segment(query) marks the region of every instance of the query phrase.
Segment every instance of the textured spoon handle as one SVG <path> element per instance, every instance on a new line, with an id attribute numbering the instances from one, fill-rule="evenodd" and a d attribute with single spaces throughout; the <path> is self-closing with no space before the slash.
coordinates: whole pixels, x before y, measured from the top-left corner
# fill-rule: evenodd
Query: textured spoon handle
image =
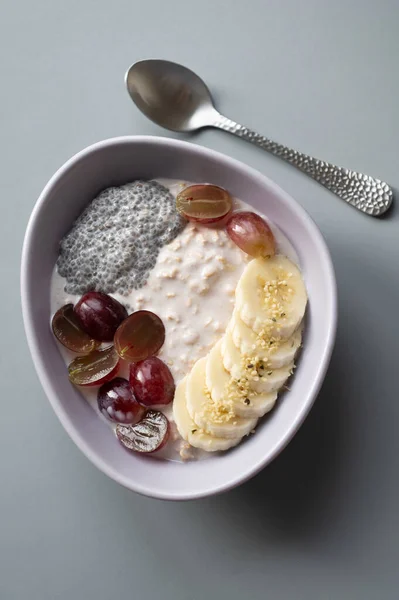
<path id="1" fill-rule="evenodd" d="M 387 211 L 393 201 L 393 191 L 388 184 L 375 178 L 322 161 L 277 143 L 221 115 L 212 125 L 238 136 L 261 147 L 265 150 L 285 160 L 305 173 L 351 205 L 361 211 L 372 216 L 379 216 Z"/>

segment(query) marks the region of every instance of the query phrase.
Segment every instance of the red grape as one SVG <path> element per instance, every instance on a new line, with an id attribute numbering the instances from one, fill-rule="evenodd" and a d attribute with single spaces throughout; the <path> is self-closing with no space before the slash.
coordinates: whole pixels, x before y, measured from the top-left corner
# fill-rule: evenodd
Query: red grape
<path id="1" fill-rule="evenodd" d="M 117 377 L 103 384 L 99 390 L 97 398 L 98 406 L 103 415 L 112 421 L 125 424 L 131 424 L 136 422 L 143 416 L 144 408 L 137 401 L 134 396 L 129 382 L 125 378 Z"/>
<path id="2" fill-rule="evenodd" d="M 59 342 L 71 351 L 79 353 L 86 354 L 98 347 L 99 342 L 91 338 L 87 333 L 83 331 L 73 309 L 73 304 L 67 304 L 59 309 L 55 314 L 52 320 L 52 329 L 55 336 Z"/>
<path id="3" fill-rule="evenodd" d="M 93 338 L 100 341 L 112 341 L 116 330 L 122 321 L 127 318 L 128 314 L 125 308 L 115 299 L 101 292 L 89 292 L 84 294 L 74 307 L 75 313 L 83 329 Z"/>
<path id="4" fill-rule="evenodd" d="M 266 257 L 275 255 L 275 238 L 269 226 L 260 216 L 253 212 L 245 211 L 241 211 L 233 214 L 228 221 L 226 227 L 227 233 L 233 242 L 243 251 L 253 257 Z"/>
<path id="5" fill-rule="evenodd" d="M 178 195 L 176 199 L 176 206 L 178 211 L 188 220 L 199 222 L 203 224 L 212 223 L 222 220 L 232 209 L 232 199 L 229 193 L 222 188 L 214 185 L 205 184 L 193 185 L 182 190 Z"/>
<path id="6" fill-rule="evenodd" d="M 135 396 L 140 403 L 146 406 L 169 404 L 174 399 L 175 386 L 174 379 L 169 369 L 165 363 L 157 357 L 152 356 L 144 360 L 130 365 L 130 373 L 129 380 Z"/>
<path id="7" fill-rule="evenodd" d="M 151 453 L 161 449 L 167 442 L 169 435 L 169 420 L 160 412 L 149 409 L 141 421 L 134 425 L 128 426 L 118 424 L 116 428 L 116 435 L 123 446 L 130 450 L 143 453 Z"/>
<path id="8" fill-rule="evenodd" d="M 103 349 L 96 349 L 87 355 L 75 358 L 68 367 L 69 378 L 72 383 L 82 386 L 89 386 L 100 385 L 114 377 L 119 369 L 119 364 L 120 360 L 118 355 L 113 346 Z"/>
<path id="9" fill-rule="evenodd" d="M 157 353 L 163 344 L 165 339 L 165 328 L 160 318 L 155 314 L 150 311 L 142 310 L 131 314 L 128 318 L 123 321 L 116 331 L 114 339 L 115 347 L 120 357 L 129 362 L 134 362 L 143 360 Z"/>

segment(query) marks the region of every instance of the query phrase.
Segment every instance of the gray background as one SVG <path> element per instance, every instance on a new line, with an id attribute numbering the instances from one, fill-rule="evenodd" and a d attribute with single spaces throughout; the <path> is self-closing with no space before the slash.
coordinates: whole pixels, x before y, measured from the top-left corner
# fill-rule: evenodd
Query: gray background
<path id="1" fill-rule="evenodd" d="M 399 188 L 398 148 L 399 123 L 398 110 L 399 2 L 386 0 L 253 0 L 230 2 L 218 0 L 112 0 L 2 0 L 0 10 L 1 136 L 0 163 L 2 216 L 0 220 L 1 299 L 0 540 L 0 600 L 108 600 L 112 598 L 137 598 L 141 600 L 264 599 L 396 599 L 399 595 L 398 550 L 399 546 L 398 325 L 398 209 L 380 222 L 361 215 L 295 170 L 254 147 L 219 131 L 203 131 L 193 140 L 244 161 L 274 179 L 310 212 L 325 236 L 336 267 L 340 304 L 338 339 L 328 376 L 312 413 L 292 443 L 274 463 L 250 483 L 219 497 L 186 503 L 169 503 L 143 498 L 125 490 L 97 471 L 69 440 L 52 411 L 37 380 L 27 348 L 21 320 L 19 293 L 19 260 L 24 230 L 37 196 L 52 173 L 75 152 L 100 139 L 123 134 L 167 134 L 140 115 L 124 91 L 123 76 L 129 64 L 143 57 L 162 57 L 184 63 L 205 77 L 224 114 L 276 139 L 327 160 L 377 176 Z"/>

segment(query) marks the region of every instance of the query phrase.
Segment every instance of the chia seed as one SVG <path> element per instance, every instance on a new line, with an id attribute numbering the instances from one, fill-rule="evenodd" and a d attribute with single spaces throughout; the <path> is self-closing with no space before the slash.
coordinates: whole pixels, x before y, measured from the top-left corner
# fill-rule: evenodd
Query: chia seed
<path id="1" fill-rule="evenodd" d="M 150 272 L 155 265 L 160 248 L 169 243 L 182 231 L 186 223 L 176 210 L 175 199 L 168 189 L 155 181 L 137 181 L 118 187 L 111 187 L 100 193 L 76 220 L 68 234 L 61 241 L 57 266 L 59 274 L 66 279 L 65 292 L 72 294 L 82 294 L 90 290 L 101 291 L 105 293 L 119 292 L 125 295 L 132 289 L 138 289 L 146 283 Z"/>

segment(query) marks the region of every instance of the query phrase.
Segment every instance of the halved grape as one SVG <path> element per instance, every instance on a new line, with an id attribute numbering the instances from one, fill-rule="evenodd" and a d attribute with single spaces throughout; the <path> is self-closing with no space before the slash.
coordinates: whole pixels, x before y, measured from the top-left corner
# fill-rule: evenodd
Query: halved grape
<path id="1" fill-rule="evenodd" d="M 68 367 L 69 378 L 72 383 L 81 386 L 89 386 L 100 385 L 114 377 L 119 369 L 119 364 L 120 360 L 118 355 L 113 346 L 103 349 L 96 349 L 87 355 L 75 358 Z"/>
<path id="2" fill-rule="evenodd" d="M 129 383 L 125 378 L 117 377 L 102 385 L 98 392 L 97 400 L 99 409 L 103 415 L 112 421 L 125 424 L 131 424 L 137 422 L 143 415 L 145 408 L 139 404 L 134 395 L 131 387 Z"/>
<path id="3" fill-rule="evenodd" d="M 146 406 L 169 404 L 174 399 L 175 386 L 174 379 L 168 367 L 159 357 L 152 356 L 144 360 L 130 365 L 130 373 L 129 380 L 135 396 L 140 403 Z"/>
<path id="4" fill-rule="evenodd" d="M 177 209 L 186 219 L 204 224 L 214 223 L 223 219 L 229 214 L 232 209 L 232 199 L 229 193 L 224 189 L 218 186 L 207 184 L 193 185 L 182 190 L 178 195 L 176 199 L 176 205 Z"/>
<path id="5" fill-rule="evenodd" d="M 115 334 L 114 341 L 116 350 L 121 358 L 129 362 L 135 362 L 143 360 L 157 353 L 163 344 L 165 339 L 165 328 L 161 319 L 151 311 L 141 310 L 134 313 L 124 320 L 118 328 Z"/>
<path id="6" fill-rule="evenodd" d="M 123 446 L 132 451 L 144 453 L 151 453 L 161 449 L 167 442 L 169 435 L 169 421 L 160 411 L 148 410 L 141 421 L 134 425 L 128 426 L 118 424 L 116 428 L 116 435 Z"/>
<path id="7" fill-rule="evenodd" d="M 127 318 L 128 314 L 124 306 L 113 298 L 101 292 L 92 292 L 85 293 L 73 308 L 82 328 L 93 338 L 100 341 L 112 341 L 117 328 L 123 320 Z"/>
<path id="8" fill-rule="evenodd" d="M 71 351 L 79 353 L 86 354 L 98 347 L 99 342 L 93 339 L 84 331 L 82 329 L 73 309 L 73 304 L 66 304 L 57 311 L 53 317 L 52 322 L 52 331 L 59 342 Z"/>
<path id="9" fill-rule="evenodd" d="M 227 233 L 233 242 L 246 253 L 254 257 L 266 257 L 275 255 L 275 238 L 269 226 L 258 214 L 248 211 L 241 211 L 233 214 L 228 221 L 226 227 Z"/>

